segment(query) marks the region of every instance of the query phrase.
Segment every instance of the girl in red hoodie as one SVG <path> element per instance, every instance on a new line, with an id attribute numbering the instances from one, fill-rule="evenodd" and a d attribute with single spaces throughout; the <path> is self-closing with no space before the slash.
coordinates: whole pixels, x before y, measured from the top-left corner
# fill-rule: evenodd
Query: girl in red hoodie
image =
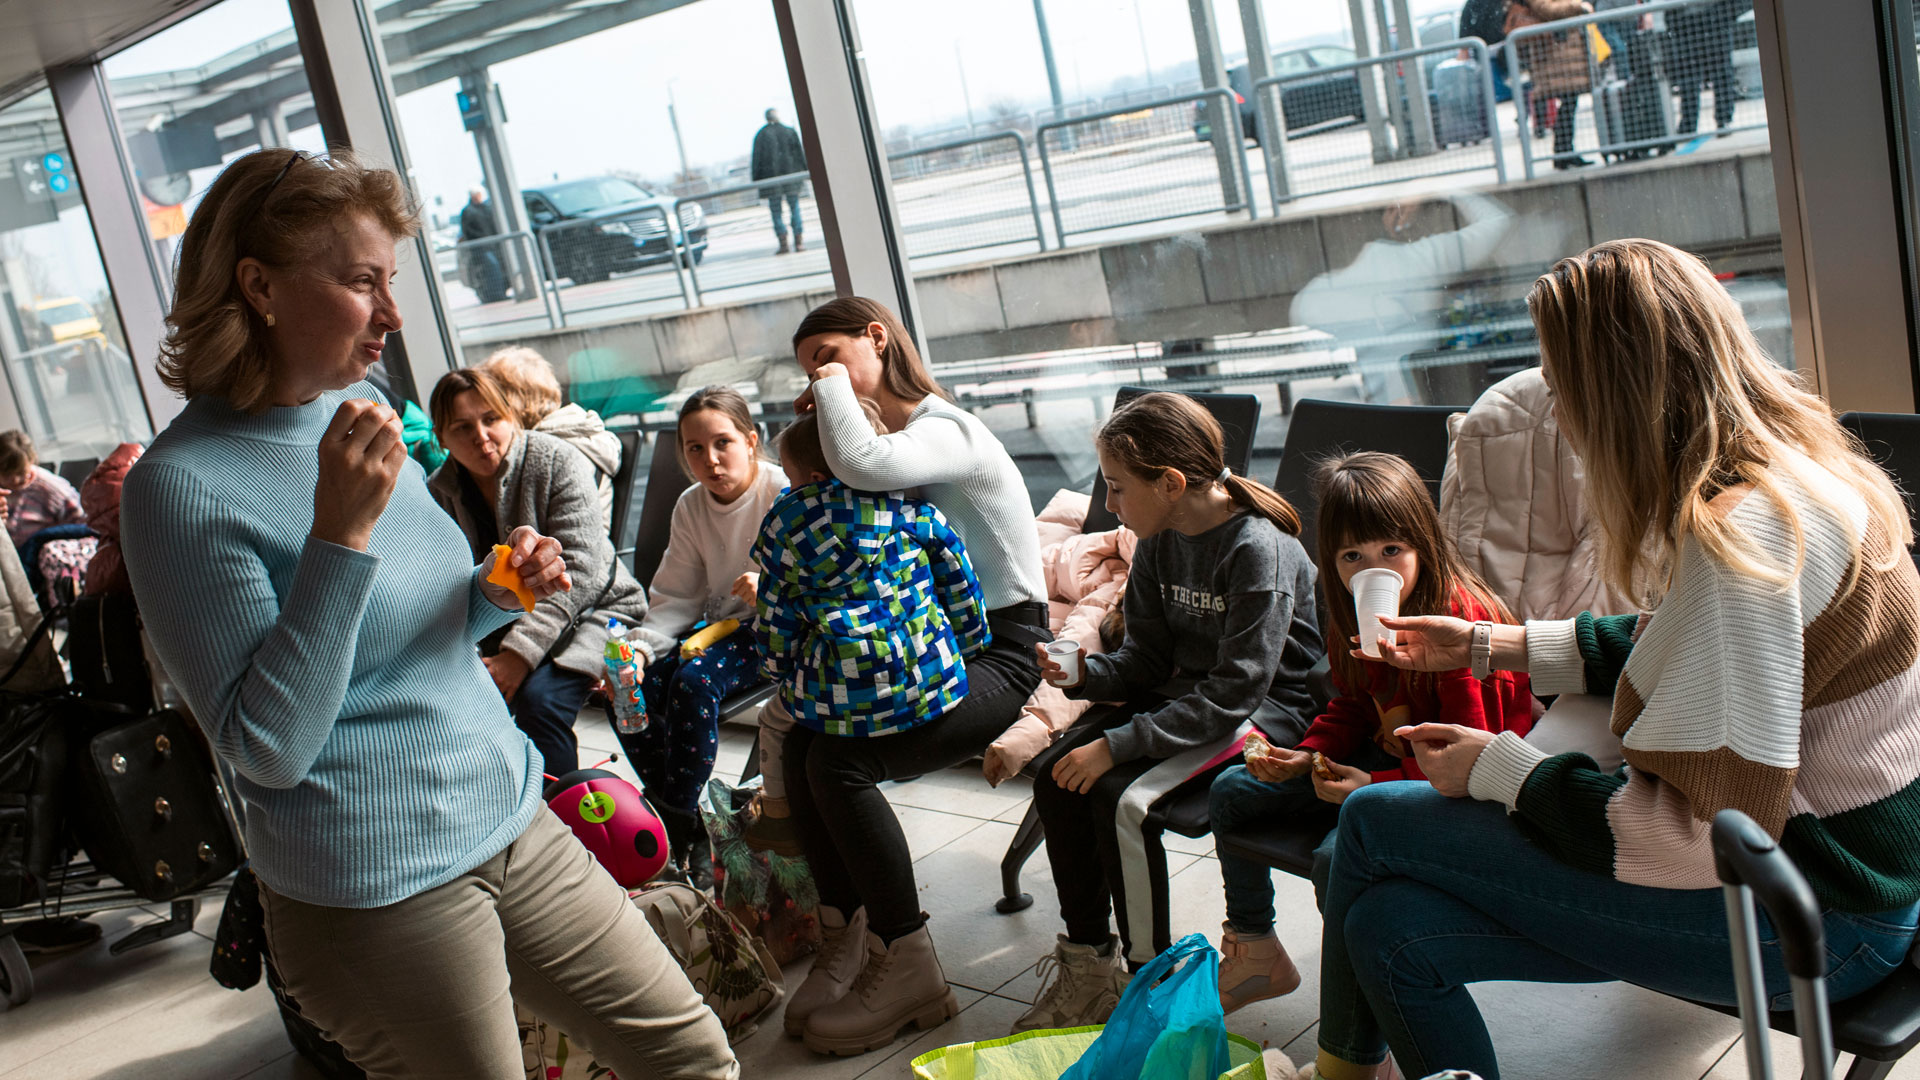
<path id="1" fill-rule="evenodd" d="M 1425 779 L 1408 745 L 1393 733 L 1404 726 L 1433 722 L 1526 734 L 1535 714 L 1526 674 L 1500 671 L 1481 681 L 1466 668 L 1437 674 L 1407 672 L 1343 648 L 1329 647 L 1331 674 L 1336 695 L 1292 750 L 1249 743 L 1245 764 L 1222 772 L 1210 790 L 1210 818 L 1217 833 L 1283 820 L 1327 831 L 1316 852 L 1312 878 L 1319 895 L 1335 841 L 1339 804 L 1356 789 L 1371 783 Z M 1357 641 L 1358 625 L 1350 580 L 1363 569 L 1392 569 L 1403 581 L 1399 600 L 1401 615 L 1447 614 L 1470 621 L 1512 622 L 1512 616 L 1445 538 L 1428 489 L 1410 464 L 1396 455 L 1365 451 L 1333 459 L 1314 478 L 1319 523 L 1317 544 L 1329 644 Z M 1268 866 L 1219 853 L 1227 903 L 1219 993 L 1227 1013 L 1258 1000 L 1281 996 L 1298 987 L 1300 976 L 1274 932 L 1274 895 Z"/>

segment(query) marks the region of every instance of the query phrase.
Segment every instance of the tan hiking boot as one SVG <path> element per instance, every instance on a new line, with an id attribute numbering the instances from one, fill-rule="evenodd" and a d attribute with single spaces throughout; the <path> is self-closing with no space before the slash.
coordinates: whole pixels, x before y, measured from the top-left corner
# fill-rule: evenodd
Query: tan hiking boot
<path id="1" fill-rule="evenodd" d="M 783 799 L 776 800 L 763 795 L 754 799 L 754 818 L 741 835 L 750 849 L 791 857 L 799 857 L 805 855 L 797 829 Z"/>
<path id="2" fill-rule="evenodd" d="M 822 937 L 812 968 L 800 986 L 788 997 L 784 1017 L 784 1028 L 788 1035 L 798 1037 L 803 1033 L 808 1017 L 816 1010 L 838 1000 L 847 993 L 861 969 L 866 939 L 866 916 L 864 908 L 857 909 L 850 920 L 837 909 L 823 905 L 818 908 Z"/>
<path id="3" fill-rule="evenodd" d="M 1037 967 L 1044 986 L 1034 1005 L 1013 1024 L 1012 1033 L 1041 1029 L 1070 1028 L 1104 1023 L 1116 1006 L 1130 978 L 1116 937 L 1111 937 L 1105 951 L 1071 942 L 1062 934 L 1058 938 L 1055 951 L 1042 958 Z"/>
<path id="4" fill-rule="evenodd" d="M 1220 950 L 1223 958 L 1219 971 L 1219 992 L 1222 1009 L 1229 1014 L 1253 1002 L 1280 997 L 1298 988 L 1301 976 L 1272 929 L 1260 937 L 1243 937 L 1223 922 L 1223 938 Z"/>
<path id="5" fill-rule="evenodd" d="M 945 980 L 925 923 L 919 929 L 887 945 L 871 933 L 866 934 L 867 960 L 850 991 L 836 1001 L 813 1012 L 805 1024 L 805 1046 L 817 1053 L 852 1056 L 889 1046 L 902 1027 L 911 1024 L 922 1030 L 934 1029 L 959 1013 L 958 1001 Z"/>

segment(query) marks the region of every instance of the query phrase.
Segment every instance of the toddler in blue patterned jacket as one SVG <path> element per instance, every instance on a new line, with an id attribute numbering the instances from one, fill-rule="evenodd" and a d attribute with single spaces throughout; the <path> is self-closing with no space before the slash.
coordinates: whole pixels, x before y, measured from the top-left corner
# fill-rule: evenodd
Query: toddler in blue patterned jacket
<path id="1" fill-rule="evenodd" d="M 980 588 L 960 539 L 936 507 L 901 493 L 859 492 L 833 478 L 821 450 L 816 419 L 809 414 L 788 428 L 779 439 L 780 458 L 793 488 L 770 509 L 752 557 L 761 570 L 755 624 L 767 675 L 778 687 L 777 700 L 790 720 L 834 736 L 881 736 L 911 728 L 942 715 L 964 696 L 967 686 L 964 658 L 985 649 L 990 637 Z M 763 716 L 762 740 L 779 737 L 780 716 Z"/>

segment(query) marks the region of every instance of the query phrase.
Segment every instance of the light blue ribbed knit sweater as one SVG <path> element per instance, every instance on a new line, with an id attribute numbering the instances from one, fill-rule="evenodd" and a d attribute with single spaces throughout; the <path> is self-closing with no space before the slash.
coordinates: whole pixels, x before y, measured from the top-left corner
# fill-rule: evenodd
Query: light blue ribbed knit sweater
<path id="1" fill-rule="evenodd" d="M 222 758 L 238 773 L 251 863 L 262 881 L 279 894 L 313 904 L 358 908 L 384 906 L 445 883 L 506 848 L 542 806 L 539 754 L 514 724 L 473 648 L 478 639 L 515 618 L 484 598 L 465 538 L 427 492 L 421 467 L 410 459 L 364 553 L 310 538 L 319 441 L 342 400 L 379 395 L 363 383 L 309 403 L 249 417 L 206 395 L 191 401 L 127 476 L 122 497 L 122 543 L 137 599 L 156 651 Z"/>

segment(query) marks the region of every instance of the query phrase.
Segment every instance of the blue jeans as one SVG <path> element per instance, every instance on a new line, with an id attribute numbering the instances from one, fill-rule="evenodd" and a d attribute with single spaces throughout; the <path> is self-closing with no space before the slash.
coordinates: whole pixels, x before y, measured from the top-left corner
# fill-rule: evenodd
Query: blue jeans
<path id="1" fill-rule="evenodd" d="M 788 224 L 782 220 L 782 202 L 785 202 L 791 222 L 791 232 L 797 239 L 803 231 L 800 209 L 800 194 L 795 191 L 780 195 L 773 196 L 768 200 L 771 210 L 773 227 L 777 237 L 783 240 L 788 236 Z"/>
<path id="2" fill-rule="evenodd" d="M 1216 778 L 1209 793 L 1209 818 L 1214 834 L 1237 833 L 1269 826 L 1320 830 L 1325 836 L 1315 850 L 1310 875 L 1317 903 L 1323 905 L 1340 806 L 1320 800 L 1314 790 L 1310 773 L 1278 784 L 1258 780 L 1244 765 L 1235 765 Z M 1272 870 L 1265 864 L 1218 852 L 1225 895 L 1227 920 L 1242 936 L 1261 936 L 1271 930 L 1275 919 Z M 1373 772 L 1396 767 L 1399 760 L 1370 745 L 1347 764 Z"/>
<path id="3" fill-rule="evenodd" d="M 572 726 L 598 679 L 558 667 L 550 661 L 543 661 L 522 683 L 509 707 L 517 727 L 527 735 L 542 755 L 544 773 L 557 779 L 578 768 L 577 742 Z"/>
<path id="4" fill-rule="evenodd" d="M 743 626 L 708 649 L 705 655 L 682 661 L 676 651 L 646 667 L 641 687 L 650 720 L 646 731 L 618 736 L 647 794 L 656 804 L 690 812 L 697 809 L 700 792 L 712 774 L 717 748 L 721 704 L 734 693 L 761 682 L 761 657 L 749 627 Z"/>
<path id="5" fill-rule="evenodd" d="M 1668 994 L 1721 1005 L 1735 1002 L 1727 923 L 1720 889 L 1672 890 L 1634 885 L 1564 865 L 1525 839 L 1499 804 L 1449 799 L 1424 783 L 1371 784 L 1343 805 L 1324 909 L 1319 1048 L 1358 1065 L 1378 1063 L 1390 1047 L 1403 1074 L 1418 1077 L 1447 1068 L 1473 1070 L 1488 1080 L 1499 1080 L 1498 1060 L 1467 984 L 1500 980 L 1561 983 L 1630 982 Z M 1920 914 L 1918 905 L 1870 916 L 1828 911 L 1825 920 L 1829 995 L 1836 1001 L 1861 993 L 1904 963 Z M 1777 936 L 1762 912 L 1759 930 L 1767 986 L 1775 1010 L 1792 1005 Z"/>

